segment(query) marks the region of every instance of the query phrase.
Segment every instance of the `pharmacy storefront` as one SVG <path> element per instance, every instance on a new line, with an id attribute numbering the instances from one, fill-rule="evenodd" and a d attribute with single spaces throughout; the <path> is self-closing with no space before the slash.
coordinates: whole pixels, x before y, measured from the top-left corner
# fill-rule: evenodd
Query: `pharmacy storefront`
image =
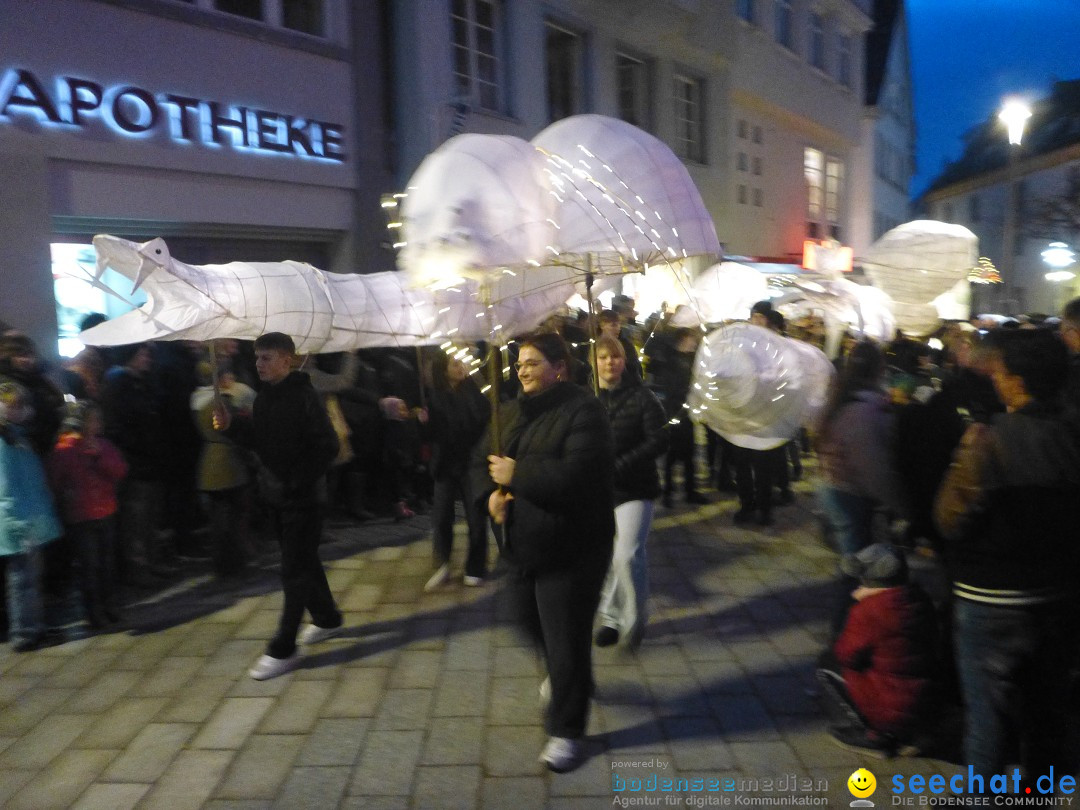
<path id="1" fill-rule="evenodd" d="M 349 43 L 264 30 L 259 25 L 163 2 L 144 4 L 0 0 L 0 185 L 5 191 L 0 217 L 0 320 L 32 335 L 44 354 L 75 351 L 78 322 L 90 311 L 115 316 L 142 302 L 119 276 L 103 279 L 117 296 L 89 283 L 95 265 L 90 239 L 99 232 L 140 241 L 163 236 L 175 257 L 190 264 L 296 259 L 339 273 L 358 270 L 357 257 L 377 252 L 379 177 L 365 176 L 354 153 L 358 92 Z M 349 29 L 343 5 L 339 31 Z"/>

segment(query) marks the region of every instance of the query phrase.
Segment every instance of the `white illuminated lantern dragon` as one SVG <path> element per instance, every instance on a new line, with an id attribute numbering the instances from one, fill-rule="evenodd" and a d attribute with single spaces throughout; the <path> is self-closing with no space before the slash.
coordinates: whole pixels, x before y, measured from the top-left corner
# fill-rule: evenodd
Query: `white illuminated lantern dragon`
<path id="1" fill-rule="evenodd" d="M 363 275 L 327 273 L 301 262 L 235 262 L 217 265 L 190 265 L 173 258 L 162 238 L 140 244 L 103 234 L 93 238 L 98 261 L 95 276 L 86 280 L 99 286 L 106 266 L 133 280 L 133 289 L 143 289 L 148 299 L 143 306 L 82 333 L 79 338 L 88 345 L 115 345 L 157 340 L 208 340 L 227 337 L 252 340 L 266 332 L 277 331 L 292 335 L 300 353 L 332 352 L 367 347 L 420 345 L 433 342 L 440 333 L 466 340 L 484 336 L 483 309 L 475 295 L 475 285 L 442 290 L 437 297 L 423 290 L 410 289 L 402 273 L 388 272 Z M 510 293 L 515 279 L 506 276 L 507 304 L 502 311 L 506 329 L 528 331 L 547 314 L 531 308 L 528 298 L 516 298 Z M 106 290 L 123 298 L 122 291 Z"/>

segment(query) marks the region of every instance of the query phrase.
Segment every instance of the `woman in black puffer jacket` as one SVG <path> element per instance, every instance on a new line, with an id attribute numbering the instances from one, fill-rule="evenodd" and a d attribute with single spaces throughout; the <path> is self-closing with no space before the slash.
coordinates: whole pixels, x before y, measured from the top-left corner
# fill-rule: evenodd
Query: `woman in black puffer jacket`
<path id="1" fill-rule="evenodd" d="M 591 627 L 610 560 L 615 527 L 612 482 L 614 463 L 611 434 L 604 408 L 591 394 L 568 381 L 571 361 L 565 342 L 557 334 L 541 334 L 522 340 L 516 365 L 523 394 L 500 408 L 503 447 L 496 452 L 488 437 L 481 441 L 474 456 L 474 491 L 504 533 L 503 553 L 511 569 L 510 586 L 524 623 L 545 654 L 549 678 L 541 688 L 542 695 L 550 694 L 545 725 L 550 737 L 540 757 L 552 771 L 562 772 L 578 766 L 585 757 L 584 737 L 592 688 Z"/>
<path id="2" fill-rule="evenodd" d="M 596 636 L 597 646 L 610 646 L 622 639 L 634 647 L 640 642 L 647 619 L 648 580 L 646 542 L 650 530 L 655 499 L 661 492 L 656 460 L 667 448 L 666 416 L 659 400 L 633 373 L 626 373 L 626 353 L 619 341 L 603 335 L 597 342 L 597 366 L 601 401 L 607 409 L 615 444 L 615 502 L 616 536 L 612 563 L 603 589 L 598 613 L 601 624 Z"/>

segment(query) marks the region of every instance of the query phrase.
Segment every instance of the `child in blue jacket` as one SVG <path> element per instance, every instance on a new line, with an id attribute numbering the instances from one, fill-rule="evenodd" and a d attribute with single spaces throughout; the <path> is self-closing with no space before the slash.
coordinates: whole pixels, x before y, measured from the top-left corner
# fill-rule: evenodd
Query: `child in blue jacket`
<path id="1" fill-rule="evenodd" d="M 29 392 L 16 382 L 0 382 L 0 556 L 6 558 L 6 587 L 10 638 L 13 650 L 20 652 L 31 650 L 40 644 L 44 635 L 43 609 L 41 591 L 42 559 L 41 547 L 60 536 L 62 532 L 42 464 L 27 439 L 22 426 L 32 417 L 33 408 Z"/>

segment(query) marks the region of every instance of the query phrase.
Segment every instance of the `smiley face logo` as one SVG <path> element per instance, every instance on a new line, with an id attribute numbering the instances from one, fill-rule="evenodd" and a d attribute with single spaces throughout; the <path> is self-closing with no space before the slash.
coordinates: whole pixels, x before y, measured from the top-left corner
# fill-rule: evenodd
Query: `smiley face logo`
<path id="1" fill-rule="evenodd" d="M 847 782 L 850 793 L 857 798 L 865 798 L 870 796 L 875 792 L 877 783 L 875 777 L 871 772 L 864 768 L 860 768 L 852 773 Z"/>

